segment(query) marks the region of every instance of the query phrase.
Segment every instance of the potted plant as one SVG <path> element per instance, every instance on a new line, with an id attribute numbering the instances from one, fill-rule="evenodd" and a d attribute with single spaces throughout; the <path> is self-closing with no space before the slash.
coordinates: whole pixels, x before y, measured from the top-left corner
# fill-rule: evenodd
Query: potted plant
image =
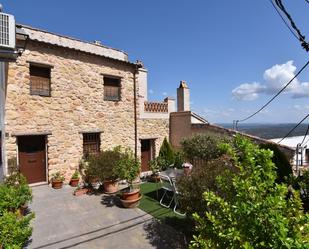
<path id="1" fill-rule="evenodd" d="M 120 179 L 126 180 L 130 187 L 123 191 L 122 190 L 121 199 L 120 197 L 122 204 L 125 208 L 133 208 L 137 206 L 142 196 L 141 197 L 139 186 L 137 187 L 135 183 L 134 185 L 134 181 L 137 178 L 140 171 L 140 164 L 135 158 L 131 150 L 130 149 L 126 149 L 122 155 L 122 157 L 118 163 L 115 169 L 118 173 Z"/>
<path id="2" fill-rule="evenodd" d="M 160 172 L 162 167 L 161 167 L 159 159 L 159 157 L 158 157 L 154 159 L 149 162 L 149 167 L 153 174 L 151 176 L 151 180 L 154 182 L 159 182 L 160 180 L 159 172 Z"/>
<path id="3" fill-rule="evenodd" d="M 88 193 L 92 191 L 88 188 L 84 186 L 83 187 L 77 186 L 78 187 L 74 190 L 73 195 L 78 196 L 80 196 Z"/>
<path id="4" fill-rule="evenodd" d="M 79 182 L 79 174 L 78 170 L 75 170 L 75 171 L 70 180 L 70 185 L 73 187 L 77 187 Z"/>
<path id="5" fill-rule="evenodd" d="M 4 184 L 7 188 L 11 189 L 10 193 L 14 196 L 13 199 L 15 201 L 10 203 L 16 203 L 11 207 L 13 211 L 18 209 L 21 215 L 25 215 L 28 205 L 32 200 L 32 193 L 31 189 L 27 183 L 27 181 L 25 177 L 20 173 L 19 172 L 14 170 L 15 171 L 11 171 L 10 175 L 5 178 Z"/>
<path id="6" fill-rule="evenodd" d="M 111 150 L 109 150 L 101 151 L 98 155 L 90 157 L 89 160 L 88 173 L 90 173 L 90 175 L 94 175 L 97 176 L 101 183 L 103 183 L 104 191 L 105 193 L 110 194 L 118 192 L 118 181 L 119 177 L 117 172 L 116 167 L 122 156 L 121 148 L 122 147 L 118 146 Z"/>
<path id="7" fill-rule="evenodd" d="M 55 189 L 61 189 L 63 185 L 64 178 L 63 174 L 59 171 L 58 171 L 56 172 L 52 175 L 51 181 L 52 185 L 52 187 Z"/>

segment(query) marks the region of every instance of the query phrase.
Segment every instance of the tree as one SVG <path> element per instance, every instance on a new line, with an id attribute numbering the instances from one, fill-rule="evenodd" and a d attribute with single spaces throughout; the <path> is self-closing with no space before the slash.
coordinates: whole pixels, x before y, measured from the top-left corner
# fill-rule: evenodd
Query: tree
<path id="1" fill-rule="evenodd" d="M 204 203 L 202 196 L 205 191 L 209 191 L 216 190 L 218 185 L 216 181 L 217 176 L 221 175 L 226 170 L 232 170 L 226 163 L 218 147 L 220 140 L 216 137 L 204 134 L 199 134 L 189 138 L 182 140 L 182 148 L 187 159 L 193 163 L 193 167 L 189 175 L 185 175 L 177 179 L 177 187 L 180 193 L 179 197 L 182 211 L 186 213 L 187 217 L 191 217 L 193 213 L 204 214 Z"/>
<path id="2" fill-rule="evenodd" d="M 273 153 L 272 161 L 275 165 L 276 166 L 277 178 L 277 183 L 286 182 L 289 177 L 292 176 L 292 167 L 289 161 L 284 153 L 280 150 L 276 144 L 272 144 L 268 143 L 269 144 L 262 144 L 259 146 L 263 149 L 269 149 L 274 152 Z"/>
<path id="3" fill-rule="evenodd" d="M 174 152 L 171 145 L 170 144 L 165 137 L 162 144 L 160 148 L 159 155 L 160 160 L 163 161 L 165 165 L 161 165 L 163 166 L 162 168 L 163 170 L 171 165 L 173 165 L 175 160 Z"/>
<path id="4" fill-rule="evenodd" d="M 220 152 L 217 147 L 218 142 L 224 138 L 213 135 L 205 134 L 197 134 L 190 138 L 182 140 L 181 144 L 184 155 L 186 159 L 193 163 L 195 159 L 200 160 L 202 160 L 206 162 L 218 157 L 220 154 Z"/>
<path id="5" fill-rule="evenodd" d="M 288 187 L 284 184 L 279 184 L 275 182 L 276 178 L 275 166 L 271 160 L 273 151 L 261 149 L 244 138 L 237 136 L 232 144 L 222 143 L 219 148 L 229 157 L 230 162 L 238 168 L 240 172 L 234 173 L 230 173 L 217 178 L 219 191 L 206 191 L 203 195 L 205 202 L 205 210 L 204 215 L 195 214 L 194 217 L 197 223 L 197 230 L 198 234 L 191 243 L 191 248 L 244 248 L 249 249 L 276 248 L 309 248 L 308 235 L 308 226 L 309 216 L 303 214 L 299 193 L 295 190 L 288 196 Z M 226 193 L 224 196 L 217 193 L 222 192 Z"/>

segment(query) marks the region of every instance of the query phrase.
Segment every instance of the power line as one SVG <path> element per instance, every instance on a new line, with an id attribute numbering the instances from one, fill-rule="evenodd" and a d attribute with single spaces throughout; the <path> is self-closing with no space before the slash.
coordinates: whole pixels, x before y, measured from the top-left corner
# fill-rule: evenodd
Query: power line
<path id="1" fill-rule="evenodd" d="M 309 137 L 306 142 L 303 144 L 307 144 L 309 141 Z"/>
<path id="2" fill-rule="evenodd" d="M 306 131 L 306 132 L 302 141 L 300 144 L 301 146 L 303 144 L 306 137 L 308 133 L 309 129 L 309 123 Z"/>
<path id="3" fill-rule="evenodd" d="M 277 13 L 284 23 L 289 30 L 296 39 L 299 40 L 299 38 L 294 32 L 287 22 L 282 15 L 275 5 L 272 0 L 269 0 L 269 1 L 272 5 L 274 9 L 275 9 Z"/>
<path id="4" fill-rule="evenodd" d="M 308 53 L 309 49 L 309 43 L 306 42 L 305 37 L 298 28 L 295 23 L 291 16 L 287 11 L 284 6 L 282 2 L 282 0 L 275 0 L 276 6 L 283 12 L 290 22 L 290 23 L 292 27 L 296 32 L 298 35 L 298 39 L 301 43 L 302 46 Z M 307 0 L 305 1 L 309 2 Z"/>
<path id="5" fill-rule="evenodd" d="M 236 127 L 239 122 L 243 122 L 251 118 L 257 114 L 261 111 L 268 105 L 280 94 L 287 88 L 300 73 L 308 66 L 309 62 L 309 59 L 307 62 L 297 73 L 281 90 L 275 95 L 265 104 L 259 109 L 255 112 L 249 116 L 245 118 L 240 120 L 236 120 Z"/>
<path id="6" fill-rule="evenodd" d="M 301 123 L 309 117 L 309 112 L 301 121 L 288 132 L 278 143 L 279 144 L 281 142 L 291 134 Z"/>

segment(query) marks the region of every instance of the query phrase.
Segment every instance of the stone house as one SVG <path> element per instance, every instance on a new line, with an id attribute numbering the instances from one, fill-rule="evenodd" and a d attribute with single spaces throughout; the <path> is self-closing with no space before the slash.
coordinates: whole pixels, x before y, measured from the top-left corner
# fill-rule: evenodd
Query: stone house
<path id="1" fill-rule="evenodd" d="M 25 50 L 16 62 L 9 62 L 3 125 L 1 128 L 3 161 L 7 175 L 7 161 L 11 158 L 17 158 L 21 172 L 27 177 L 29 183 L 48 182 L 52 173 L 59 170 L 63 172 L 68 180 L 83 156 L 119 145 L 131 148 L 137 157 L 141 159 L 143 173 L 149 171 L 147 162 L 157 154 L 164 137 L 169 137 L 169 113 L 173 112 L 175 103 L 173 99 L 167 98 L 161 102 L 149 102 L 147 96 L 147 71 L 140 62 L 134 63 L 130 62 L 125 52 L 102 45 L 98 42 L 91 43 L 23 25 L 17 27 L 29 36 L 28 42 Z"/>

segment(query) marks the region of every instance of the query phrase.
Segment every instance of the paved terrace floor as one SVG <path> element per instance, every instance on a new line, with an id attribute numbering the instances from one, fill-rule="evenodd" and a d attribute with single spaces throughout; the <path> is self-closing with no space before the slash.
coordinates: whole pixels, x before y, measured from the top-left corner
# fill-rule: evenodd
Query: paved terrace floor
<path id="1" fill-rule="evenodd" d="M 33 187 L 33 192 L 34 198 L 30 208 L 36 215 L 33 225 L 33 232 L 31 240 L 26 248 L 33 249 L 46 249 L 55 248 L 59 249 L 70 248 L 89 248 L 93 249 L 98 248 L 102 249 L 117 248 L 126 249 L 124 248 L 137 249 L 158 248 L 162 249 L 167 248 L 184 248 L 183 243 L 183 237 L 172 228 L 159 223 L 148 214 L 137 208 L 133 209 L 125 209 L 118 206 L 119 204 L 115 198 L 105 195 L 85 195 L 77 197 L 73 196 L 73 188 L 66 186 L 63 189 L 55 190 L 46 185 L 42 186 Z"/>

